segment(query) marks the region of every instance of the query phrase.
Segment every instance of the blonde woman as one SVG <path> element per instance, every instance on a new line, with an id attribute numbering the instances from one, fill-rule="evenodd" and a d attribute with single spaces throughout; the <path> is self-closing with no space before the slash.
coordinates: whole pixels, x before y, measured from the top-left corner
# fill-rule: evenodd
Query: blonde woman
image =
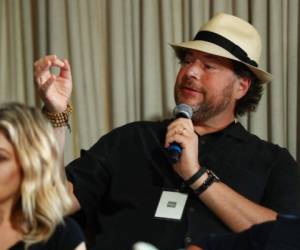
<path id="1" fill-rule="evenodd" d="M 70 219 L 63 218 L 69 210 L 71 205 L 71 201 L 67 190 L 64 185 L 60 176 L 60 163 L 58 153 L 58 146 L 55 139 L 53 129 L 45 119 L 39 110 L 16 103 L 11 103 L 0 106 L 0 250 L 8 249 L 13 250 L 30 249 L 39 250 L 50 249 L 57 250 L 61 249 L 66 250 L 71 249 L 81 250 L 85 249 L 82 233 L 76 223 Z"/>

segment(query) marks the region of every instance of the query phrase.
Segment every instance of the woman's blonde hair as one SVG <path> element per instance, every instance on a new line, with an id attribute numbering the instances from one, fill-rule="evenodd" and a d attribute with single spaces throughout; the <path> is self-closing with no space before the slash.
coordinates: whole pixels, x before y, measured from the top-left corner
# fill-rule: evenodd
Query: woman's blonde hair
<path id="1" fill-rule="evenodd" d="M 25 243 L 26 248 L 31 244 L 42 241 L 47 241 L 59 223 L 63 222 L 63 217 L 69 210 L 71 206 L 71 199 L 61 177 L 61 168 L 62 163 L 59 154 L 58 145 L 52 127 L 41 112 L 36 108 L 16 103 L 8 103 L 0 106 L 0 130 L 7 138 L 14 148 L 17 159 L 20 165 L 22 178 L 20 190 L 20 198 L 13 211 L 21 212 L 21 222 L 17 227 L 24 235 L 23 240 Z M 25 230 L 21 224 L 25 225 Z"/>

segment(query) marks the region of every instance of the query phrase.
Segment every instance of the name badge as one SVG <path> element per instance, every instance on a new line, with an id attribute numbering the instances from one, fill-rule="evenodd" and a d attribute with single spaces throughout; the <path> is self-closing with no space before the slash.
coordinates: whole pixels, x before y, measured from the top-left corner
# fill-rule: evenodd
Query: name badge
<path id="1" fill-rule="evenodd" d="M 184 193 L 175 192 L 171 191 L 163 191 L 158 205 L 156 210 L 155 217 L 160 218 L 170 219 L 181 220 L 181 219 L 188 195 Z"/>

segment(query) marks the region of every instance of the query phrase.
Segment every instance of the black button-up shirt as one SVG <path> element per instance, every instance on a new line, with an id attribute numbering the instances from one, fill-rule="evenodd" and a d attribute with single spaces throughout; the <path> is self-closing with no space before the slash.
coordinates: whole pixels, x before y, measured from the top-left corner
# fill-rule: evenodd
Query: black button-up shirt
<path id="1" fill-rule="evenodd" d="M 209 235 L 231 232 L 187 187 L 183 187 L 183 181 L 174 171 L 168 159 L 164 145 L 166 129 L 170 121 L 162 122 L 138 122 L 129 124 L 114 130 L 104 136 L 88 151 L 82 151 L 81 157 L 70 164 L 67 168 L 67 174 L 74 187 L 74 192 L 82 207 L 81 216 L 96 238 L 96 249 L 110 249 L 131 250 L 134 243 L 138 241 L 150 242 L 161 250 L 176 250 L 195 240 L 199 240 Z M 223 182 L 242 195 L 255 202 L 281 213 L 287 213 L 300 214 L 300 180 L 296 163 L 287 150 L 273 144 L 264 141 L 255 136 L 250 134 L 238 123 L 233 123 L 222 131 L 199 137 L 199 162 L 204 166 L 212 170 Z M 181 221 L 159 219 L 154 216 L 162 191 L 172 189 L 190 193 Z"/>

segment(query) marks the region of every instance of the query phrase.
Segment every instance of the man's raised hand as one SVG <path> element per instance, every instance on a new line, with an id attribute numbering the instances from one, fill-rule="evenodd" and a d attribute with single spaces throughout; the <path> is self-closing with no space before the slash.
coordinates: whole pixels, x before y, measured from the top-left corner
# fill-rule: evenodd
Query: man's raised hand
<path id="1" fill-rule="evenodd" d="M 69 63 L 66 59 L 60 59 L 55 55 L 48 55 L 41 58 L 34 63 L 35 78 L 37 86 L 38 92 L 40 96 L 44 102 L 48 111 L 53 112 L 63 112 L 66 108 L 71 96 L 72 88 L 72 80 L 71 71 Z M 50 71 L 51 67 L 57 67 L 61 70 L 57 76 Z"/>

